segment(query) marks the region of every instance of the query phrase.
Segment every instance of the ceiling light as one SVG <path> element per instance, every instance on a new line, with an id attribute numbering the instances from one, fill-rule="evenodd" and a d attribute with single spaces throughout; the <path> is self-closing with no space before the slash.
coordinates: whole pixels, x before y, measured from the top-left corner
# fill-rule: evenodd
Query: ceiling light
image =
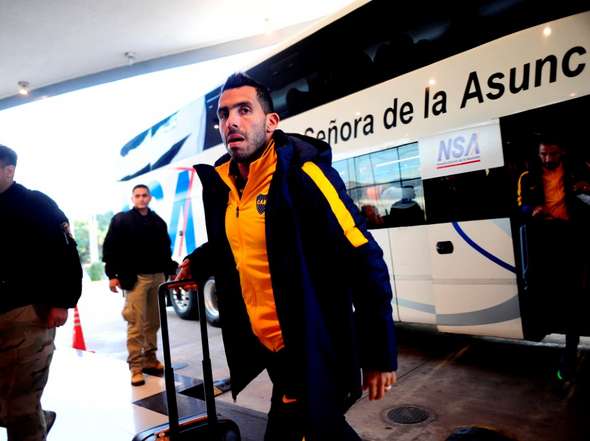
<path id="1" fill-rule="evenodd" d="M 543 34 L 545 37 L 549 37 L 551 35 L 552 31 L 551 27 L 547 26 L 543 29 Z"/>
<path id="2" fill-rule="evenodd" d="M 29 89 L 30 83 L 26 81 L 19 81 L 17 82 L 18 88 L 18 93 L 21 95 L 25 96 L 29 95 L 30 90 Z"/>

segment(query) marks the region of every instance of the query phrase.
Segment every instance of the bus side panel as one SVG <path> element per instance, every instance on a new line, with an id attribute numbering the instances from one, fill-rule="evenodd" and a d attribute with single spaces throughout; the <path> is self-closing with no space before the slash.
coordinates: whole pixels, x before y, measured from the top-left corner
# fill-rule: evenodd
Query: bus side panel
<path id="1" fill-rule="evenodd" d="M 196 248 L 207 240 L 202 199 L 202 188 L 200 182 L 194 170 L 184 170 L 179 172 L 175 192 L 175 202 L 167 219 L 168 224 L 173 246 L 173 258 L 179 262 L 183 260 L 186 255 L 191 253 Z M 187 178 L 181 175 L 190 173 L 187 192 L 182 192 L 179 188 Z"/>
<path id="2" fill-rule="evenodd" d="M 206 124 L 205 115 L 205 105 L 204 98 L 202 97 L 185 106 L 148 129 L 137 137 L 126 144 L 122 149 L 116 160 L 117 171 L 120 179 L 126 176 L 134 176 L 141 170 L 147 168 L 153 171 L 195 155 L 202 151 L 204 142 L 204 136 Z M 139 137 L 141 142 L 136 141 Z"/>
<path id="3" fill-rule="evenodd" d="M 506 321 L 494 326 L 490 325 L 468 326 L 468 325 L 457 327 L 459 326 L 446 326 L 440 325 L 436 327 L 440 332 L 457 333 L 468 335 L 474 335 L 511 338 L 518 339 L 523 339 L 522 322 L 520 318 Z"/>
<path id="4" fill-rule="evenodd" d="M 438 329 L 445 332 L 468 333 L 514 338 L 523 338 L 511 229 L 509 218 L 429 225 L 429 233 L 432 262 L 433 288 Z"/>
<path id="5" fill-rule="evenodd" d="M 397 290 L 392 262 L 392 257 L 389 251 L 389 245 L 388 247 L 389 237 L 388 230 L 384 229 L 378 230 L 371 230 L 371 233 L 383 251 L 384 255 L 383 257 L 388 269 L 391 284 L 393 292 L 392 306 L 393 312 L 393 317 L 395 321 L 401 321 L 399 313 L 397 298 Z"/>
<path id="6" fill-rule="evenodd" d="M 399 311 L 399 320 L 406 322 L 436 324 L 435 313 L 435 305 L 432 282 L 432 271 L 428 226 L 423 226 L 401 227 L 387 230 L 389 234 L 389 247 L 392 255 L 394 280 Z"/>

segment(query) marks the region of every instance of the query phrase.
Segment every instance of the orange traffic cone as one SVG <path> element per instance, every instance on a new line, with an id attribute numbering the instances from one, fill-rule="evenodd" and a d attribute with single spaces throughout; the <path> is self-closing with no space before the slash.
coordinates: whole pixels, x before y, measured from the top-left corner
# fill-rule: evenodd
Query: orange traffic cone
<path id="1" fill-rule="evenodd" d="M 82 350 L 86 351 L 86 346 L 81 325 L 80 318 L 77 306 L 74 309 L 74 321 L 73 336 L 73 340 L 72 347 L 75 349 Z"/>

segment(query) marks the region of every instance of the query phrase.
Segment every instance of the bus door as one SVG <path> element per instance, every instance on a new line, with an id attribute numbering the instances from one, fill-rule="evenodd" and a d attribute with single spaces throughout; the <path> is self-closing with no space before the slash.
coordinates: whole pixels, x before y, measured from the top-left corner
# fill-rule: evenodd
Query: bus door
<path id="1" fill-rule="evenodd" d="M 509 220 L 513 191 L 505 166 L 499 120 L 492 121 L 439 134 L 419 141 L 421 168 L 424 190 L 432 271 L 432 282 L 437 326 L 440 331 L 523 338 L 519 301 L 512 230 Z"/>
<path id="2" fill-rule="evenodd" d="M 392 282 L 396 295 L 399 316 L 398 320 L 406 322 L 436 324 L 435 305 L 432 282 L 432 272 L 428 230 L 428 226 L 423 225 L 392 228 L 387 230 L 392 263 L 390 270 L 393 278 Z"/>
<path id="3" fill-rule="evenodd" d="M 590 150 L 588 143 L 580 142 L 586 135 L 587 117 L 590 106 L 590 95 L 549 105 L 502 117 L 500 122 L 507 166 L 512 172 L 513 199 L 515 200 L 513 228 L 521 282 L 521 297 L 520 301 L 527 339 L 538 340 L 551 333 L 566 333 L 572 329 L 582 335 L 590 335 L 590 324 L 584 312 L 590 305 L 590 297 L 588 293 L 588 257 L 587 227 L 590 216 L 590 197 L 581 183 L 590 182 Z M 560 158 L 564 168 L 564 186 L 569 222 L 542 217 L 532 218 L 522 206 L 530 206 L 535 202 L 530 193 L 532 186 L 539 186 L 536 182 L 542 169 L 539 153 L 540 144 L 546 142 L 557 144 L 563 149 L 564 156 Z"/>
<path id="4" fill-rule="evenodd" d="M 429 236 L 432 266 L 433 289 L 435 304 L 437 326 L 440 331 L 519 338 L 523 338 L 510 220 L 506 218 L 435 224 L 429 226 Z"/>
<path id="5" fill-rule="evenodd" d="M 383 258 L 387 266 L 390 278 L 390 281 L 393 293 L 392 303 L 393 317 L 396 322 L 401 320 L 399 311 L 398 300 L 398 290 L 395 284 L 394 266 L 392 260 L 392 254 L 387 245 L 390 239 L 389 231 L 386 229 L 372 229 L 370 232 L 383 251 Z"/>

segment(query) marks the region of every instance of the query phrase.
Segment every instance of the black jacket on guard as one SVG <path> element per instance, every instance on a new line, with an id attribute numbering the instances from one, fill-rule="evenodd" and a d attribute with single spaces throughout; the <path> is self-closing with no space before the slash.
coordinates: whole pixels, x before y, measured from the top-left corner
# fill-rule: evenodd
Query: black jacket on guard
<path id="1" fill-rule="evenodd" d="M 168 275 L 174 274 L 177 265 L 171 258 L 171 242 L 167 230 L 166 224 L 156 213 L 149 209 L 147 215 L 143 216 L 134 208 L 128 211 L 116 214 L 111 221 L 103 246 L 103 260 L 105 264 L 105 272 L 110 279 L 117 278 L 121 285 L 121 289 L 132 290 L 137 280 L 137 274 L 147 274 L 164 273 Z"/>
<path id="2" fill-rule="evenodd" d="M 6 191 L 0 194 L 0 230 L 3 236 L 0 257 L 0 313 L 28 305 L 44 305 L 48 307 L 70 308 L 75 306 L 81 294 L 82 284 L 82 271 L 75 241 L 70 234 L 66 217 L 53 200 L 39 191 L 32 191 L 17 183 L 13 183 Z"/>

